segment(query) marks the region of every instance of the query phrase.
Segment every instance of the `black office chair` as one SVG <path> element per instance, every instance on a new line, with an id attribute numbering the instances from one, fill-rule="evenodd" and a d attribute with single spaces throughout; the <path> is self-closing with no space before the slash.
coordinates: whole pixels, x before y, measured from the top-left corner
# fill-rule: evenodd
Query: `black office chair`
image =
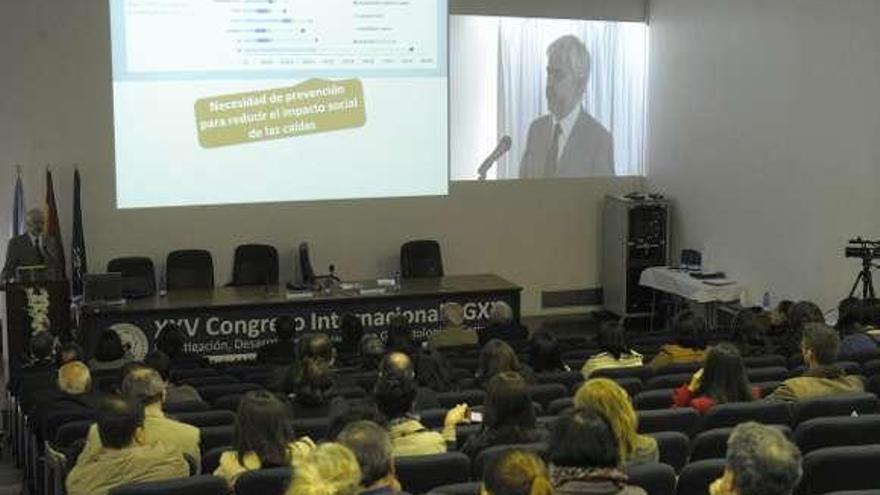
<path id="1" fill-rule="evenodd" d="M 262 389 L 259 385 L 251 383 L 232 383 L 230 384 L 218 385 L 202 386 L 197 389 L 202 398 L 206 401 L 210 403 L 219 398 L 225 396 L 239 394 L 243 394 L 249 391 Z"/>
<path id="2" fill-rule="evenodd" d="M 629 479 L 629 483 L 642 488 L 650 495 L 675 495 L 676 479 L 676 472 L 671 466 L 664 464 L 655 464 L 647 463 L 626 468 Z"/>
<path id="3" fill-rule="evenodd" d="M 694 410 L 690 408 L 678 408 L 673 409 L 637 411 L 638 419 L 638 428 L 639 432 L 644 434 L 667 431 L 675 431 L 683 433 L 689 437 L 696 431 L 700 418 L 698 413 Z"/>
<path id="4" fill-rule="evenodd" d="M 673 389 L 660 389 L 658 390 L 651 390 L 643 391 L 636 395 L 633 400 L 634 406 L 637 410 L 664 410 L 673 406 Z"/>
<path id="5" fill-rule="evenodd" d="M 235 483 L 234 491 L 235 495 L 283 495 L 286 491 L 291 481 L 293 472 L 291 467 L 280 467 L 278 468 L 265 469 L 250 471 L 242 474 Z"/>
<path id="6" fill-rule="evenodd" d="M 236 420 L 236 414 L 228 410 L 210 410 L 199 412 L 183 412 L 174 414 L 172 418 L 178 421 L 198 427 L 218 426 L 233 425 Z"/>
<path id="7" fill-rule="evenodd" d="M 234 254 L 233 279 L 230 285 L 234 286 L 277 285 L 279 276 L 279 265 L 277 249 L 271 245 L 259 244 L 245 244 L 237 247 Z"/>
<path id="8" fill-rule="evenodd" d="M 434 240 L 416 240 L 406 242 L 401 246 L 400 253 L 400 262 L 401 276 L 404 278 L 423 278 L 442 277 L 444 273 L 442 258 L 439 243 Z"/>
<path id="9" fill-rule="evenodd" d="M 203 453 L 215 448 L 232 445 L 234 440 L 234 426 L 228 425 L 226 426 L 218 426 L 204 427 L 200 428 L 200 446 Z"/>
<path id="10" fill-rule="evenodd" d="M 722 459 L 711 459 L 694 462 L 687 465 L 682 469 L 680 476 L 678 480 L 677 491 L 677 495 L 705 495 L 709 493 L 709 486 L 717 479 L 722 476 L 725 468 L 726 460 Z"/>
<path id="11" fill-rule="evenodd" d="M 849 416 L 854 412 L 861 415 L 880 413 L 880 402 L 873 393 L 856 393 L 827 396 L 797 402 L 794 406 L 794 423 L 798 424 L 817 417 Z"/>
<path id="12" fill-rule="evenodd" d="M 167 290 L 196 289 L 209 289 L 214 287 L 213 259 L 211 253 L 205 250 L 178 250 L 170 252 L 166 259 L 166 282 Z"/>
<path id="13" fill-rule="evenodd" d="M 821 448 L 839 446 L 875 444 L 880 444 L 880 415 L 865 415 L 856 417 L 831 417 L 815 418 L 799 424 L 794 433 L 795 441 L 802 453 L 807 453 Z"/>
<path id="14" fill-rule="evenodd" d="M 166 413 L 171 414 L 189 412 L 207 411 L 211 408 L 206 402 L 195 400 L 190 401 L 174 402 L 163 405 Z"/>
<path id="15" fill-rule="evenodd" d="M 692 373 L 673 373 L 655 376 L 644 383 L 644 390 L 648 391 L 662 389 L 674 389 L 680 387 L 681 385 L 689 383 L 692 377 Z"/>
<path id="16" fill-rule="evenodd" d="M 207 475 L 173 479 L 164 481 L 140 483 L 121 486 L 110 490 L 108 495 L 214 495 L 227 492 L 228 486 L 224 479 L 216 476 Z"/>
<path id="17" fill-rule="evenodd" d="M 702 430 L 710 430 L 718 428 L 733 427 L 740 423 L 748 421 L 754 421 L 765 424 L 776 424 L 789 425 L 791 420 L 790 404 L 781 401 L 767 400 L 758 400 L 750 402 L 719 404 L 710 409 L 704 418 L 702 424 Z"/>
<path id="18" fill-rule="evenodd" d="M 467 455 L 459 452 L 448 452 L 441 454 L 399 457 L 395 459 L 395 472 L 404 490 L 410 493 L 417 494 L 425 493 L 436 487 L 468 481 L 468 475 L 470 471 L 470 460 Z"/>
<path id="19" fill-rule="evenodd" d="M 657 441 L 660 455 L 660 462 L 672 466 L 678 473 L 687 463 L 690 451 L 690 444 L 689 437 L 682 432 L 667 431 L 665 432 L 656 432 L 648 435 Z"/>
<path id="20" fill-rule="evenodd" d="M 819 495 L 834 491 L 876 489 L 880 484 L 880 445 L 865 445 L 860 446 L 830 447 L 816 450 L 805 455 L 803 459 L 803 477 L 796 491 L 797 495 Z"/>
<path id="21" fill-rule="evenodd" d="M 542 407 L 546 407 L 551 401 L 568 396 L 569 395 L 568 390 L 564 385 L 557 383 L 553 383 L 549 384 L 534 385 L 526 387 L 533 401 L 539 403 Z"/>
<path id="22" fill-rule="evenodd" d="M 119 272 L 122 276 L 122 295 L 127 299 L 135 299 L 153 296 L 156 291 L 155 269 L 152 260 L 147 257 L 119 257 L 109 261 L 107 265 L 107 272 Z"/>

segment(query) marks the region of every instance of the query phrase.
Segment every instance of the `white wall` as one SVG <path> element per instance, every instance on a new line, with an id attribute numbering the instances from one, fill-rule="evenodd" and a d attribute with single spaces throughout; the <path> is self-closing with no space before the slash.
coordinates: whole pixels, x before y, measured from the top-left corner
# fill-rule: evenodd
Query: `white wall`
<path id="1" fill-rule="evenodd" d="M 846 240 L 859 234 L 880 237 L 880 83 L 880 3 L 876 0 L 653 0 L 651 6 L 649 184 L 676 199 L 675 236 L 679 247 L 708 247 L 716 266 L 751 284 L 758 294 L 769 288 L 779 295 L 817 300 L 826 310 L 847 294 L 858 264 L 842 257 Z"/>
<path id="2" fill-rule="evenodd" d="M 395 270 L 400 243 L 408 238 L 431 237 L 441 239 L 448 273 L 494 272 L 524 286 L 523 313 L 539 314 L 539 291 L 595 287 L 599 286 L 598 245 L 599 204 L 604 194 L 634 189 L 637 179 L 619 179 L 486 183 L 453 183 L 448 198 L 376 200 L 369 201 L 204 207 L 119 211 L 114 208 L 114 190 L 109 31 L 106 0 L 10 0 L 0 3 L 0 161 L 0 240 L 5 248 L 16 162 L 26 165 L 25 176 L 28 204 L 42 204 L 44 164 L 54 162 L 56 197 L 60 208 L 64 242 L 70 246 L 71 163 L 79 163 L 84 182 L 83 198 L 89 263 L 93 271 L 101 270 L 113 256 L 143 254 L 160 263 L 170 248 L 208 247 L 215 255 L 215 277 L 219 284 L 229 281 L 234 245 L 249 241 L 270 242 L 282 251 L 282 278 L 291 278 L 292 248 L 303 239 L 311 242 L 316 269 L 334 262 L 341 276 L 353 279 L 388 275 Z"/>

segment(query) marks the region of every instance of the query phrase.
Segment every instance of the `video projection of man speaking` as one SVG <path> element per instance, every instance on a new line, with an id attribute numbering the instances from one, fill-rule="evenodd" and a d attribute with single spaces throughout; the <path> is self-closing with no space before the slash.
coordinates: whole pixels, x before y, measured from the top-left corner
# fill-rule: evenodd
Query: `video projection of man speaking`
<path id="1" fill-rule="evenodd" d="M 457 180 L 554 179 L 639 175 L 643 173 L 645 117 L 645 90 L 647 67 L 647 26 L 641 23 L 498 17 L 453 16 L 451 20 L 451 179 Z"/>

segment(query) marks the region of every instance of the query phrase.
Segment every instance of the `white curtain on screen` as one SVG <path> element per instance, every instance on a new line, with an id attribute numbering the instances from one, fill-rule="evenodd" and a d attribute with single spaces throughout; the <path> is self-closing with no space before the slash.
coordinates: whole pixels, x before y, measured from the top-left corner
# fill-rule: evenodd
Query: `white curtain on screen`
<path id="1" fill-rule="evenodd" d="M 546 68 L 546 48 L 555 40 L 562 36 L 572 34 L 583 40 L 591 56 L 591 75 L 583 102 L 585 110 L 606 127 L 614 138 L 615 175 L 640 175 L 644 173 L 644 152 L 646 117 L 647 52 L 647 25 L 640 23 L 501 18 L 498 24 L 499 33 L 498 82 L 498 138 L 509 134 L 512 139 L 511 151 L 498 162 L 497 178 L 517 178 L 519 174 L 519 161 L 525 149 L 529 125 L 536 118 L 548 112 L 545 96 Z"/>

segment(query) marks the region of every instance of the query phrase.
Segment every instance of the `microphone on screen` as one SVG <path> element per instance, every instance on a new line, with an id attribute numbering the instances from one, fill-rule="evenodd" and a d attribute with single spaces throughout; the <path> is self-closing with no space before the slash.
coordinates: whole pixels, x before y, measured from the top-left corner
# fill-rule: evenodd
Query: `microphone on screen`
<path id="1" fill-rule="evenodd" d="M 478 168 L 478 180 L 485 180 L 487 172 L 491 169 L 492 165 L 505 154 L 509 151 L 512 143 L 510 136 L 503 136 L 500 140 L 495 149 L 486 158 Z"/>

